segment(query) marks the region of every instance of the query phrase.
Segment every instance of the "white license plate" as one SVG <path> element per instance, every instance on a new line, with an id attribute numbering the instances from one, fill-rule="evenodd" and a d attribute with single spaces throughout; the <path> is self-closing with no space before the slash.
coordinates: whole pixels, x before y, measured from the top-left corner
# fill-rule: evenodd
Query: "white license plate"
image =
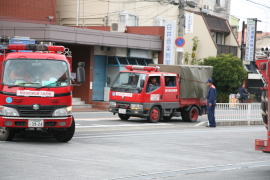
<path id="1" fill-rule="evenodd" d="M 126 109 L 119 109 L 119 113 L 122 114 L 126 114 Z"/>
<path id="2" fill-rule="evenodd" d="M 42 119 L 29 119 L 28 122 L 28 127 L 44 127 L 44 120 Z"/>

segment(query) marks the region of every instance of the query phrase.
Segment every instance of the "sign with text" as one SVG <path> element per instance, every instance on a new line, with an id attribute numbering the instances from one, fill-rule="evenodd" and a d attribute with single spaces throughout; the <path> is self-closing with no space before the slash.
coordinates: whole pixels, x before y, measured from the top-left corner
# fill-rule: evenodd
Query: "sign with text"
<path id="1" fill-rule="evenodd" d="M 49 97 L 54 97 L 54 92 L 52 91 L 38 91 L 22 90 L 17 90 L 17 91 L 16 95 L 19 96 L 34 96 Z"/>
<path id="2" fill-rule="evenodd" d="M 175 59 L 174 49 L 174 45 L 176 29 L 176 22 L 172 20 L 166 20 L 165 26 L 164 43 L 164 51 L 163 64 L 170 65 L 174 65 Z"/>
<path id="3" fill-rule="evenodd" d="M 194 13 L 186 13 L 185 20 L 185 33 L 193 33 L 193 18 L 194 20 L 193 16 L 194 18 Z"/>
<path id="4" fill-rule="evenodd" d="M 248 18 L 247 20 L 247 24 L 246 41 L 245 58 L 246 61 L 253 61 L 254 57 L 255 43 L 256 34 L 255 30 L 256 32 L 255 26 L 255 22 L 254 18 Z"/>

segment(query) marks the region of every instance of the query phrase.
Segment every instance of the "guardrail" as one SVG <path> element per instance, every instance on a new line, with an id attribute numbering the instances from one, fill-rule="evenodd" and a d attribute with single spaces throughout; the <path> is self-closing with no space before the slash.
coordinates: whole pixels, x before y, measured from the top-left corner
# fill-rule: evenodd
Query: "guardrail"
<path id="1" fill-rule="evenodd" d="M 250 124 L 250 120 L 262 120 L 261 109 L 261 104 L 259 103 L 217 103 L 216 105 L 215 112 L 215 116 L 216 120 L 247 120 L 248 122 L 248 124 Z"/>

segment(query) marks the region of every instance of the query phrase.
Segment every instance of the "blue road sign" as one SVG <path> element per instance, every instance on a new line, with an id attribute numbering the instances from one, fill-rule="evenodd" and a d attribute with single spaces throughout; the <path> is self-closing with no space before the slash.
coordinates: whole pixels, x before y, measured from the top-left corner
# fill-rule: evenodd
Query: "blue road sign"
<path id="1" fill-rule="evenodd" d="M 176 46 L 179 47 L 183 47 L 185 44 L 185 39 L 182 37 L 178 37 L 175 41 Z"/>

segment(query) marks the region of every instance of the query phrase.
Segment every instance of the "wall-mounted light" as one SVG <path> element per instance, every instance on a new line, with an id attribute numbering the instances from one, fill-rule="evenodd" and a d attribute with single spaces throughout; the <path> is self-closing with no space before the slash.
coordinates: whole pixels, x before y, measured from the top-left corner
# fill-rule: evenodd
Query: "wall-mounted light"
<path id="1" fill-rule="evenodd" d="M 46 18 L 50 21 L 50 25 L 51 23 L 51 22 L 54 18 L 54 16 L 47 16 Z"/>

